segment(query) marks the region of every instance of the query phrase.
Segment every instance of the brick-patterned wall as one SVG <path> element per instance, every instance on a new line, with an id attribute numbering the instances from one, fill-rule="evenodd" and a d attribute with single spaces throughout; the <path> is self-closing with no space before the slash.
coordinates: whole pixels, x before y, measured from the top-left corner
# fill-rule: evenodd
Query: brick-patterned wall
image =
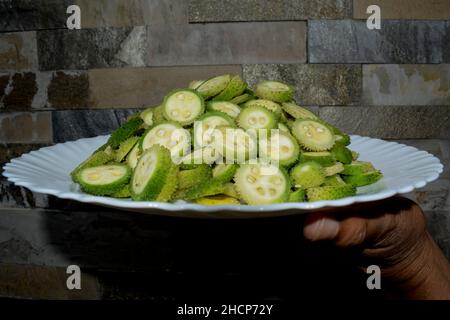
<path id="1" fill-rule="evenodd" d="M 394 140 L 426 150 L 438 156 L 447 168 L 439 180 L 411 195 L 427 212 L 431 233 L 450 258 L 450 91 L 450 1 L 436 0 L 431 3 L 421 0 L 185 0 L 33 0 L 22 1 L 0 0 L 0 165 L 24 152 L 55 143 L 108 133 L 119 125 L 134 110 L 159 103 L 167 90 L 186 85 L 191 79 L 202 79 L 220 73 L 239 73 L 252 85 L 262 78 L 279 78 L 295 85 L 299 102 L 349 133 Z M 152 253 L 159 257 L 165 249 L 165 238 L 180 227 L 173 221 L 157 228 L 136 226 L 135 216 L 115 212 L 112 216 L 106 210 L 32 193 L 12 185 L 2 177 L 0 181 L 0 263 L 7 264 L 65 266 L 71 262 L 98 268 L 114 268 L 121 260 L 95 259 L 102 246 L 93 251 L 85 249 L 90 241 L 112 240 L 116 231 L 138 249 L 149 249 L 138 244 L 151 238 L 162 245 Z M 14 291 L 0 279 L 0 295 L 56 297 L 60 289 L 56 283 L 54 291 L 35 293 L 19 286 Z M 67 6 L 74 3 L 81 7 L 82 30 L 70 31 L 65 28 Z M 367 5 L 380 5 L 383 20 L 381 30 L 368 30 L 365 22 Z M 0 270 L 18 278 L 36 271 L 0 265 Z M 120 226 L 133 228 L 136 233 L 132 236 Z M 85 296 L 94 298 L 97 288 Z M 154 268 L 169 268 L 163 262 Z M 128 256 L 134 267 L 140 264 Z M 65 233 L 58 230 L 72 225 Z M 52 269 L 48 275 L 60 272 Z"/>

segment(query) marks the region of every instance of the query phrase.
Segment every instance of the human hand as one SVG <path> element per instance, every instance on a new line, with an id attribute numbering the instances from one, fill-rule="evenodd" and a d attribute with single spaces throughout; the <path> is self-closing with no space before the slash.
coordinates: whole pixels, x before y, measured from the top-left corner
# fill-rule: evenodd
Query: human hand
<path id="1" fill-rule="evenodd" d="M 390 199 L 370 203 L 358 204 L 348 207 L 335 210 L 313 213 L 306 219 L 303 232 L 306 239 L 313 241 L 327 241 L 339 248 L 356 250 L 360 258 L 360 267 L 364 269 L 368 266 L 374 264 L 379 266 L 382 271 L 382 279 L 386 280 L 387 284 L 396 290 L 405 298 L 432 299 L 450 299 L 450 265 L 427 231 L 425 218 L 419 206 L 410 200 L 400 197 L 395 197 Z"/>

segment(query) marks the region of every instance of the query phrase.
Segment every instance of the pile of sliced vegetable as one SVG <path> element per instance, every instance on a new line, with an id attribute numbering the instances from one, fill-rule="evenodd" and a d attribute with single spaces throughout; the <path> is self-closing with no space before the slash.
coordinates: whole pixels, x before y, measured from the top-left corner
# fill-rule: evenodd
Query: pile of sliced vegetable
<path id="1" fill-rule="evenodd" d="M 296 104 L 293 87 L 278 81 L 262 81 L 252 92 L 239 75 L 221 75 L 205 81 L 192 81 L 188 88 L 171 91 L 159 106 L 149 108 L 129 117 L 128 121 L 111 134 L 109 140 L 71 173 L 73 181 L 79 184 L 84 192 L 95 195 L 132 199 L 138 201 L 172 202 L 182 200 L 205 205 L 237 204 L 263 205 L 286 202 L 300 202 L 338 199 L 356 194 L 356 188 L 375 183 L 383 176 L 370 162 L 358 161 L 358 154 L 348 148 L 351 138 L 332 125 L 320 119 L 312 112 Z"/>

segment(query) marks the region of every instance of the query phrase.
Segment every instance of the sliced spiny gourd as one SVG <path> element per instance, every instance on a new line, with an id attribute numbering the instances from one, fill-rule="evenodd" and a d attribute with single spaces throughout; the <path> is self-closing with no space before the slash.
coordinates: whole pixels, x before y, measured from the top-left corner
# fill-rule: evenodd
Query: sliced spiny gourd
<path id="1" fill-rule="evenodd" d="M 315 115 L 315 114 L 308 110 L 304 108 L 299 106 L 296 104 L 292 102 L 284 102 L 286 103 L 282 103 L 282 109 L 291 116 L 295 119 L 312 119 L 314 120 L 319 118 Z"/>
<path id="2" fill-rule="evenodd" d="M 173 157 L 174 161 L 184 156 L 189 152 L 191 143 L 191 139 L 190 134 L 188 130 L 184 129 L 179 125 L 175 123 L 162 123 L 152 128 L 146 132 L 141 140 L 141 150 L 144 151 L 148 149 L 154 145 L 160 145 L 170 150 L 171 156 Z"/>
<path id="3" fill-rule="evenodd" d="M 284 170 L 278 167 L 258 164 L 245 164 L 240 166 L 237 171 L 234 179 L 237 191 L 244 202 L 251 205 L 261 205 L 279 203 L 284 202 L 288 199 L 290 187 L 290 182 L 288 176 Z"/>
<path id="4" fill-rule="evenodd" d="M 259 141 L 259 156 L 264 159 L 268 159 L 273 164 L 278 164 L 278 163 L 282 166 L 289 166 L 293 164 L 297 161 L 299 154 L 300 150 L 297 141 L 289 133 L 285 133 L 281 131 L 275 131 L 268 137 L 263 137 L 261 134 Z"/>
<path id="5" fill-rule="evenodd" d="M 131 196 L 130 190 L 129 187 L 129 183 L 122 188 L 122 189 L 117 192 L 114 193 L 110 195 L 110 197 L 115 198 L 130 198 Z"/>
<path id="6" fill-rule="evenodd" d="M 140 153 L 141 155 L 141 150 L 139 142 L 135 144 L 135 145 L 128 155 L 126 159 L 126 161 L 129 167 L 133 169 L 135 168 L 139 159 Z"/>
<path id="7" fill-rule="evenodd" d="M 305 189 L 298 189 L 294 191 L 291 191 L 289 195 L 288 202 L 303 202 L 305 201 L 306 193 Z"/>
<path id="8" fill-rule="evenodd" d="M 221 156 L 214 147 L 203 147 L 205 148 L 196 149 L 181 159 L 181 169 L 191 169 L 195 168 L 199 165 L 204 164 L 212 164 L 217 161 Z"/>
<path id="9" fill-rule="evenodd" d="M 255 92 L 256 96 L 260 98 L 269 100 L 280 103 L 285 102 L 292 100 L 294 92 L 293 88 L 288 85 L 278 81 L 263 81 L 257 85 Z"/>
<path id="10" fill-rule="evenodd" d="M 236 97 L 231 100 L 230 101 L 230 102 L 235 104 L 238 105 L 244 104 L 246 102 L 254 99 L 254 96 L 248 93 L 245 93 Z"/>
<path id="11" fill-rule="evenodd" d="M 369 162 L 361 161 L 354 161 L 350 164 L 346 165 L 344 165 L 344 169 L 342 172 L 343 175 L 361 175 L 368 172 L 373 171 L 375 170 L 374 166 Z"/>
<path id="12" fill-rule="evenodd" d="M 335 143 L 338 144 L 345 146 L 346 146 L 350 145 L 351 141 L 350 136 L 346 135 L 335 135 Z"/>
<path id="13" fill-rule="evenodd" d="M 324 172 L 326 176 L 332 176 L 341 173 L 343 170 L 344 172 L 344 166 L 342 163 L 338 162 L 331 166 L 324 167 Z"/>
<path id="14" fill-rule="evenodd" d="M 359 157 L 359 153 L 355 151 L 352 150 L 351 152 L 352 154 L 352 159 L 353 161 L 357 161 Z"/>
<path id="15" fill-rule="evenodd" d="M 163 104 L 153 109 L 153 125 L 157 125 L 162 123 L 167 122 L 167 120 L 164 116 L 164 106 Z"/>
<path id="16" fill-rule="evenodd" d="M 190 89 L 181 89 L 173 91 L 166 96 L 164 100 L 164 105 L 163 109 L 164 113 L 164 117 L 170 121 L 174 121 L 181 124 L 183 126 L 190 125 L 198 118 L 203 114 L 204 110 L 204 101 L 202 96 L 195 91 Z"/>
<path id="17" fill-rule="evenodd" d="M 342 176 L 343 180 L 348 184 L 352 185 L 356 187 L 360 187 L 376 183 L 378 181 L 382 178 L 383 174 L 379 171 L 373 171 L 358 175 L 346 175 Z"/>
<path id="18" fill-rule="evenodd" d="M 136 135 L 140 128 L 143 123 L 143 120 L 139 117 L 137 117 L 130 120 L 125 123 L 112 133 L 108 141 L 108 145 L 110 145 L 112 149 L 117 149 L 123 141 L 124 141 L 131 137 L 131 136 Z"/>
<path id="19" fill-rule="evenodd" d="M 190 82 L 188 88 L 189 86 L 189 90 L 190 89 L 196 90 L 199 86 L 205 82 L 205 80 L 194 80 Z"/>
<path id="20" fill-rule="evenodd" d="M 139 137 L 131 137 L 126 140 L 120 144 L 119 148 L 115 153 L 115 161 L 118 162 L 122 162 L 127 156 L 135 146 L 140 139 Z"/>
<path id="21" fill-rule="evenodd" d="M 153 117 L 153 113 L 155 108 L 151 107 L 146 109 L 140 113 L 140 117 L 144 122 L 144 123 L 147 127 L 151 127 L 154 123 Z"/>
<path id="22" fill-rule="evenodd" d="M 72 180 L 75 182 L 78 182 L 77 179 L 79 171 L 86 168 L 98 166 L 105 164 L 110 161 L 113 160 L 113 154 L 110 152 L 102 151 L 98 151 L 94 153 L 90 156 L 90 157 L 75 168 L 71 173 Z"/>
<path id="23" fill-rule="evenodd" d="M 231 117 L 232 118 L 237 118 L 241 112 L 241 108 L 237 105 L 231 102 L 225 101 L 212 101 L 207 103 L 207 109 L 210 111 L 217 112 L 221 112 Z"/>
<path id="24" fill-rule="evenodd" d="M 237 122 L 240 127 L 246 129 L 272 129 L 277 127 L 277 119 L 274 113 L 263 107 L 259 106 L 250 106 L 244 108 L 241 112 L 237 119 Z"/>
<path id="25" fill-rule="evenodd" d="M 350 150 L 345 146 L 341 144 L 335 144 L 331 150 L 331 152 L 337 161 L 338 161 L 344 164 L 350 164 L 353 160 L 353 156 L 351 150 Z"/>
<path id="26" fill-rule="evenodd" d="M 205 98 L 203 99 L 208 99 L 213 97 L 219 94 L 226 88 L 232 77 L 231 75 L 227 74 L 228 75 L 223 75 L 212 78 L 204 82 L 199 86 L 195 89 Z"/>
<path id="27" fill-rule="evenodd" d="M 321 165 L 315 162 L 307 162 L 305 163 L 301 163 L 296 166 L 291 170 L 290 175 L 295 187 L 300 188 L 307 188 L 316 187 L 322 185 L 325 180 L 325 176 L 324 169 Z"/>
<path id="28" fill-rule="evenodd" d="M 316 162 L 325 167 L 334 165 L 336 163 L 336 159 L 335 158 L 331 152 L 323 151 L 321 152 L 302 152 L 300 156 L 300 162 L 302 163 L 311 161 Z"/>
<path id="29" fill-rule="evenodd" d="M 128 166 L 121 164 L 107 164 L 83 169 L 78 172 L 77 179 L 83 191 L 95 195 L 111 195 L 121 190 L 129 182 L 131 174 L 131 170 Z"/>
<path id="30" fill-rule="evenodd" d="M 215 178 L 199 183 L 186 190 L 182 195 L 183 199 L 188 200 L 194 200 L 203 197 L 221 194 L 223 194 L 225 188 L 225 184 Z"/>
<path id="31" fill-rule="evenodd" d="M 208 206 L 223 205 L 239 205 L 240 203 L 237 199 L 224 195 L 214 195 L 216 196 L 203 197 L 195 200 L 195 203 Z"/>
<path id="32" fill-rule="evenodd" d="M 161 193 L 165 184 L 169 182 L 168 179 L 172 177 L 170 174 L 173 166 L 174 166 L 171 160 L 170 152 L 164 147 L 157 145 L 153 145 L 142 154 L 132 175 L 130 186 L 130 190 L 133 200 L 147 200 L 149 201 L 156 200 Z"/>
<path id="33" fill-rule="evenodd" d="M 329 186 L 309 188 L 306 191 L 308 201 L 312 202 L 316 201 L 327 200 L 334 200 L 355 195 L 356 193 L 356 187 L 349 185 L 343 186 Z"/>
<path id="34" fill-rule="evenodd" d="M 245 160 L 257 158 L 258 146 L 256 132 L 250 130 L 247 132 L 242 129 L 218 127 L 214 132 L 214 149 L 226 159 L 225 163 L 243 163 Z"/>
<path id="35" fill-rule="evenodd" d="M 179 184 L 178 178 L 179 166 L 175 165 L 173 165 L 169 170 L 167 177 L 161 191 L 155 200 L 159 202 L 169 202 L 173 197 L 178 187 L 178 182 Z"/>
<path id="36" fill-rule="evenodd" d="M 222 192 L 223 194 L 234 198 L 239 199 L 239 194 L 238 194 L 234 183 L 230 182 L 229 182 L 224 185 L 224 189 Z"/>
<path id="37" fill-rule="evenodd" d="M 255 99 L 257 100 L 252 100 L 245 103 L 244 107 L 248 107 L 257 106 L 265 108 L 275 114 L 277 120 L 279 119 L 282 113 L 282 110 L 280 105 L 279 104 L 269 100 L 261 99 Z"/>
<path id="38" fill-rule="evenodd" d="M 235 124 L 232 118 L 221 112 L 207 112 L 201 117 L 194 124 L 194 145 L 198 147 L 210 146 L 213 142 L 214 130 L 218 127 L 235 127 Z"/>
<path id="39" fill-rule="evenodd" d="M 183 170 L 179 171 L 178 176 L 179 184 L 179 188 L 182 189 L 190 188 L 197 184 L 207 180 L 211 179 L 212 175 L 212 170 L 210 166 L 205 164 L 200 164 L 196 168 L 188 170 Z"/>
<path id="40" fill-rule="evenodd" d="M 212 170 L 212 176 L 216 179 L 221 181 L 225 183 L 231 181 L 235 174 L 238 166 L 235 164 L 217 164 Z"/>
<path id="41" fill-rule="evenodd" d="M 333 147 L 334 143 L 334 136 L 328 127 L 319 122 L 315 120 L 307 119 L 297 119 L 294 123 L 292 129 L 293 134 L 297 139 L 301 146 L 307 150 L 314 151 L 325 151 L 329 150 Z"/>
<path id="42" fill-rule="evenodd" d="M 322 186 L 341 186 L 346 185 L 345 181 L 343 180 L 339 174 L 337 174 L 335 175 L 326 177 L 326 178 Z"/>
<path id="43" fill-rule="evenodd" d="M 241 95 L 244 91 L 246 89 L 247 85 L 241 78 L 239 75 L 234 75 L 231 79 L 224 90 L 219 94 L 213 98 L 213 100 L 218 101 L 228 101 L 232 99 L 237 96 Z"/>
<path id="44" fill-rule="evenodd" d="M 290 134 L 290 131 L 288 127 L 284 124 L 280 122 L 279 124 L 278 122 L 278 129 L 282 132 L 289 134 Z"/>

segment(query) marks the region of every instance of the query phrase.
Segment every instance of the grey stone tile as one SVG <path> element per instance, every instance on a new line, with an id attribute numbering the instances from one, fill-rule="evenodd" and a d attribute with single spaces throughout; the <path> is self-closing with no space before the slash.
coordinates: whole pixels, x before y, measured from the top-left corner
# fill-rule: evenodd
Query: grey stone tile
<path id="1" fill-rule="evenodd" d="M 57 143 L 75 140 L 83 138 L 109 134 L 125 121 L 129 115 L 137 111 L 136 109 L 120 109 L 116 110 L 106 109 L 104 110 L 91 110 L 55 111 L 52 113 L 54 141 Z"/>
<path id="2" fill-rule="evenodd" d="M 345 132 L 378 138 L 393 139 L 448 139 L 450 136 L 450 107 L 420 106 L 399 106 L 367 107 L 359 106 L 357 107 L 324 107 L 320 108 L 319 116 L 330 123 L 334 124 Z"/>
<path id="3" fill-rule="evenodd" d="M 268 79 L 277 80 L 281 80 L 294 86 L 296 90 L 296 99 L 299 104 L 312 106 L 321 105 L 344 105 L 359 104 L 362 84 L 361 65 L 337 65 L 325 64 L 321 65 L 303 64 L 256 64 L 254 65 L 244 65 L 243 70 L 244 77 L 253 88 L 259 81 Z"/>
<path id="4" fill-rule="evenodd" d="M 293 20 L 322 19 L 342 19 L 351 17 L 351 10 L 352 2 L 349 0 L 281 0 L 262 1 L 252 0 L 243 1 L 235 0 L 189 0 L 189 18 L 190 22 L 218 22 L 241 21 L 270 21 Z"/>
<path id="5" fill-rule="evenodd" d="M 442 64 L 438 65 L 363 65 L 363 103 L 366 105 L 450 105 L 450 64 Z"/>
<path id="6" fill-rule="evenodd" d="M 384 21 L 381 30 L 368 30 L 365 21 L 335 20 L 317 20 L 309 22 L 308 29 L 309 62 L 314 63 L 443 63 L 448 62 L 449 54 L 448 38 L 450 31 L 450 23 L 439 21 Z"/>

